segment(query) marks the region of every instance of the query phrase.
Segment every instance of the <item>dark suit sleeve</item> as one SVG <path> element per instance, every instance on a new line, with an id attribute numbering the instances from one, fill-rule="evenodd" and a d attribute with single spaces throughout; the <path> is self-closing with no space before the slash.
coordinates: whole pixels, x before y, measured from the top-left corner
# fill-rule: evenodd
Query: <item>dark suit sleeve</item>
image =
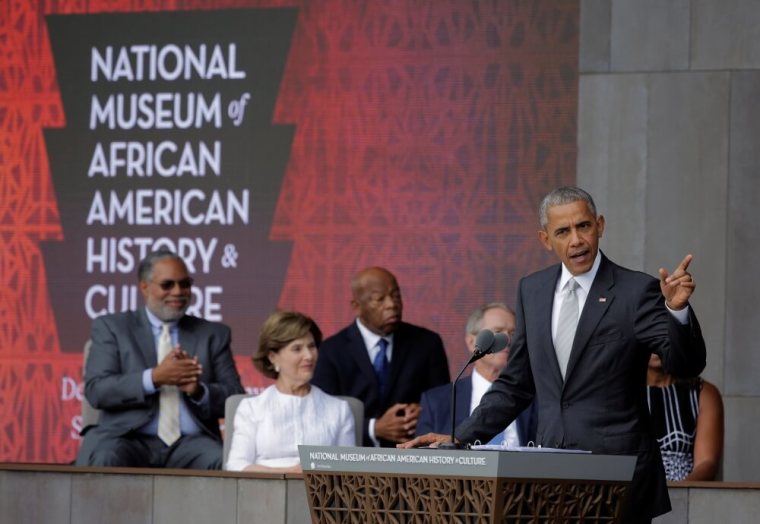
<path id="1" fill-rule="evenodd" d="M 521 281 L 517 299 L 516 314 L 516 329 L 510 350 L 510 356 L 506 367 L 488 391 L 482 398 L 480 403 L 470 416 L 457 426 L 455 434 L 460 442 L 471 443 L 477 440 L 487 442 L 516 419 L 534 398 L 535 390 L 526 341 L 525 317 L 522 305 L 523 281 Z"/>
<path id="2" fill-rule="evenodd" d="M 93 321 L 91 335 L 91 347 L 85 370 L 85 395 L 94 408 L 115 411 L 146 407 L 147 403 L 142 384 L 142 373 L 145 367 L 139 362 L 140 356 L 134 351 L 120 351 L 118 328 L 113 321 L 113 316 L 98 317 Z"/>
<path id="3" fill-rule="evenodd" d="M 674 345 L 677 349 L 671 352 L 667 361 L 667 369 L 673 369 L 671 373 L 677 376 L 696 377 L 700 375 L 706 366 L 706 347 L 699 323 L 691 305 L 689 311 L 689 322 L 685 325 L 679 324 L 672 315 L 670 321 L 671 339 L 676 341 Z"/>
<path id="4" fill-rule="evenodd" d="M 431 401 L 431 395 L 427 392 L 422 395 L 420 403 L 421 405 L 421 412 L 417 422 L 416 431 L 416 435 L 423 435 L 434 431 L 435 424 L 433 419 L 434 415 L 433 410 L 434 410 L 433 401 Z"/>
<path id="5" fill-rule="evenodd" d="M 707 349 L 700 325 L 693 307 L 689 306 L 689 323 L 685 325 L 678 322 L 670 315 L 671 332 L 670 334 L 671 338 L 681 341 L 677 344 L 687 344 L 687 349 L 673 352 L 668 362 L 671 367 L 676 370 L 680 370 L 681 376 L 696 377 L 704 370 L 707 363 Z M 673 332 L 677 330 L 677 334 Z"/>
<path id="6" fill-rule="evenodd" d="M 428 380 L 427 389 L 446 384 L 451 382 L 447 357 L 441 337 L 436 333 L 434 333 L 435 340 L 432 347 L 432 355 L 428 367 Z"/>
<path id="7" fill-rule="evenodd" d="M 647 286 L 638 303 L 635 326 L 636 338 L 661 357 L 664 369 L 669 373 L 679 377 L 696 377 L 704 370 L 706 363 L 706 349 L 700 326 L 692 307 L 689 308 L 689 322 L 683 325 L 666 309 L 658 280 L 650 278 Z"/>
<path id="8" fill-rule="evenodd" d="M 346 395 L 347 393 L 340 390 L 340 385 L 338 371 L 337 367 L 333 359 L 335 352 L 333 348 L 323 343 L 319 350 L 319 354 L 311 382 L 329 395 Z"/>
<path id="9" fill-rule="evenodd" d="M 530 442 L 535 443 L 536 441 L 537 429 L 537 404 L 534 400 L 517 418 L 518 424 L 518 430 L 521 446 L 528 446 Z"/>

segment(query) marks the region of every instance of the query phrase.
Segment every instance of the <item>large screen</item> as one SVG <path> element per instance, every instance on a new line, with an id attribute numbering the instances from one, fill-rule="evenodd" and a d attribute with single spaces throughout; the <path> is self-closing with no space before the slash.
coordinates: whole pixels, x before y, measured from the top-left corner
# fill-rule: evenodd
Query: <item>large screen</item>
<path id="1" fill-rule="evenodd" d="M 0 232 L 0 461 L 69 462 L 75 458 L 81 424 L 82 356 L 93 317 L 143 306 L 136 279 L 136 265 L 146 252 L 165 246 L 183 255 L 196 282 L 191 313 L 232 326 L 234 352 L 246 388 L 253 393 L 269 383 L 250 364 L 263 320 L 275 308 L 297 309 L 313 317 L 328 336 L 352 321 L 350 279 L 362 267 L 383 266 L 395 273 L 402 290 L 405 319 L 442 334 L 453 374 L 465 363 L 464 324 L 472 308 L 494 300 L 513 305 L 518 279 L 552 261 L 536 240 L 538 201 L 547 190 L 575 181 L 579 11 L 578 1 L 455 1 L 151 2 L 92 0 L 88 2 L 16 2 L 4 8 L 0 96 Z"/>

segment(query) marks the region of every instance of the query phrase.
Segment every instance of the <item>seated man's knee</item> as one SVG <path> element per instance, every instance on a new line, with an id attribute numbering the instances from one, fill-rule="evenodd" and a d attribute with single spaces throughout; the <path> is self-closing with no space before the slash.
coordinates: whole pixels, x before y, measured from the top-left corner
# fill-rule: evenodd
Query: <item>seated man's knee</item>
<path id="1" fill-rule="evenodd" d="M 124 438 L 109 438 L 98 443 L 91 452 L 87 461 L 87 465 L 91 466 L 110 467 L 147 467 L 149 461 L 141 451 L 136 443 Z"/>
<path id="2" fill-rule="evenodd" d="M 124 467 L 133 465 L 130 462 L 129 457 L 119 452 L 119 450 L 113 447 L 100 446 L 91 452 L 88 462 L 88 466 L 111 467 Z"/>
<path id="3" fill-rule="evenodd" d="M 184 437 L 172 454 L 169 461 L 168 467 L 215 470 L 222 469 L 222 445 L 217 441 L 209 437 L 202 435 L 192 435 L 194 436 Z"/>
<path id="4" fill-rule="evenodd" d="M 188 467 L 195 469 L 218 470 L 222 469 L 222 450 L 212 446 L 208 446 L 210 447 L 197 454 L 190 463 Z"/>

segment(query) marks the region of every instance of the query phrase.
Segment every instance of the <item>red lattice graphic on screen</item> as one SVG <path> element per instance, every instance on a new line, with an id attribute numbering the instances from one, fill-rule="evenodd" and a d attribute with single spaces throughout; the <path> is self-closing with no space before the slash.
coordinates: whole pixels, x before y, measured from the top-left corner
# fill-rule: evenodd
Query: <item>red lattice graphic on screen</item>
<path id="1" fill-rule="evenodd" d="M 471 310 L 482 302 L 497 300 L 513 303 L 518 278 L 548 263 L 536 240 L 538 200 L 549 188 L 574 181 L 576 155 L 577 51 L 577 2 L 432 2 L 405 10 L 391 11 L 384 3 L 344 3 L 340 16 L 320 3 L 303 6 L 275 119 L 298 124 L 290 165 L 279 204 L 273 235 L 294 241 L 294 251 L 281 303 L 313 312 L 329 334 L 350 320 L 348 283 L 354 271 L 368 265 L 386 265 L 397 274 L 405 299 L 407 318 L 442 332 L 454 368 L 462 364 L 464 321 Z"/>
<path id="2" fill-rule="evenodd" d="M 270 237 L 293 242 L 292 255 L 279 301 L 282 307 L 295 308 L 313 315 L 328 336 L 351 320 L 348 283 L 352 274 L 365 265 L 385 265 L 397 274 L 404 295 L 406 319 L 442 333 L 453 369 L 459 369 L 464 359 L 463 330 L 468 311 L 480 303 L 495 300 L 513 303 L 518 278 L 550 262 L 535 240 L 537 202 L 548 189 L 575 180 L 579 1 L 512 1 L 388 2 L 327 0 L 318 2 L 196 1 L 62 1 L 51 3 L 12 0 L 4 5 L 0 26 L 0 234 L 0 461 L 69 462 L 76 456 L 81 354 L 61 353 L 38 242 L 48 240 L 63 241 L 42 130 L 66 126 L 44 21 L 44 14 L 286 6 L 298 6 L 299 16 L 274 117 L 275 123 L 295 125 L 295 138 Z M 245 385 L 256 388 L 267 383 L 240 353 L 239 362 Z"/>

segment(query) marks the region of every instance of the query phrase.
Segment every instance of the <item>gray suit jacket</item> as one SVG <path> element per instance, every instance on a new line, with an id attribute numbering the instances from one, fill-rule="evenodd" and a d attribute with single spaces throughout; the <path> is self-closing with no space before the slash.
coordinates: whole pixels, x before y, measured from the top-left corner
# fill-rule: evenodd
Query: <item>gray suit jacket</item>
<path id="1" fill-rule="evenodd" d="M 646 376 L 649 357 L 654 352 L 661 356 L 666 370 L 680 376 L 697 376 L 705 367 L 706 351 L 699 325 L 692 308 L 688 325 L 680 325 L 666 309 L 657 280 L 646 274 L 622 268 L 602 256 L 601 264 L 581 314 L 564 382 L 556 359 L 551 332 L 551 319 L 555 286 L 561 273 L 559 264 L 522 279 L 519 287 L 516 316 L 517 325 L 507 366 L 471 416 L 456 428 L 457 438 L 465 442 L 487 441 L 504 426 L 505 421 L 511 421 L 535 398 L 538 405 L 538 423 L 536 443 L 546 447 L 587 449 L 596 453 L 638 455 L 638 460 L 625 517 L 651 518 L 669 510 L 670 506 L 658 444 L 652 435 L 646 399 Z"/>
<path id="2" fill-rule="evenodd" d="M 157 356 L 154 337 L 145 309 L 97 317 L 92 323 L 92 344 L 85 371 L 85 395 L 93 407 L 102 410 L 96 434 L 123 435 L 144 425 L 156 415 L 158 408 L 158 394 L 145 396 L 142 384 L 143 370 L 157 366 Z M 197 356 L 204 369 L 200 381 L 208 388 L 209 401 L 204 410 L 187 398 L 183 398 L 194 420 L 205 433 L 221 440 L 218 419 L 224 418 L 224 402 L 229 395 L 244 392 L 230 349 L 231 330 L 225 325 L 186 315 L 178 321 L 179 345 L 192 357 Z M 96 446 L 98 442 L 86 442 L 86 446 Z"/>

